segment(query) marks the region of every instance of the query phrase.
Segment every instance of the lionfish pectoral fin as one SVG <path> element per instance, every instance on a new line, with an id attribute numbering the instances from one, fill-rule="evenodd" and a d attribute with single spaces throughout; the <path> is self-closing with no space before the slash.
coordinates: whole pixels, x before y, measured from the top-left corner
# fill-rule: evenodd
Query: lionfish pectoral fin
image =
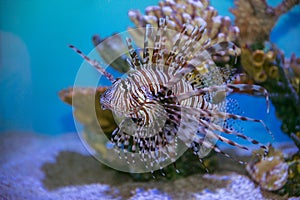
<path id="1" fill-rule="evenodd" d="M 199 121 L 201 125 L 207 127 L 211 130 L 215 131 L 219 131 L 226 134 L 230 135 L 234 135 L 247 141 L 255 145 L 257 145 L 261 148 L 264 149 L 265 152 L 268 152 L 268 145 L 264 145 L 256 140 L 249 137 L 241 133 L 237 132 L 233 130 L 227 129 L 229 128 L 221 127 L 220 125 L 212 123 L 210 123 L 204 120 L 200 119 Z M 249 150 L 245 147 L 238 147 L 246 150 Z M 232 142 L 226 142 L 228 144 Z M 234 145 L 233 143 L 233 146 L 237 146 L 239 145 Z M 230 145 L 232 145 L 231 143 Z M 221 140 L 222 142 L 222 139 Z"/>
<path id="2" fill-rule="evenodd" d="M 206 136 L 208 136 L 218 141 L 221 141 L 222 142 L 230 145 L 233 146 L 240 148 L 240 149 L 249 150 L 246 146 L 241 145 L 236 142 L 235 142 L 224 137 L 215 133 L 213 130 L 209 129 L 209 127 L 204 130 Z"/>
<path id="3" fill-rule="evenodd" d="M 256 95 L 264 95 L 266 99 L 267 109 L 267 113 L 269 113 L 269 106 L 270 108 L 269 101 L 269 97 L 268 93 L 266 89 L 262 87 L 257 85 L 241 84 L 225 84 L 227 85 L 222 85 L 210 86 L 206 88 L 200 88 L 193 91 L 182 94 L 178 94 L 177 97 L 179 101 L 190 98 L 190 97 L 202 95 L 212 92 L 220 92 L 218 91 L 226 92 L 230 94 L 235 93 L 245 93 L 249 94 L 253 93 Z"/>
<path id="4" fill-rule="evenodd" d="M 272 138 L 274 141 L 274 136 L 269 128 L 263 121 L 263 120 L 247 117 L 234 114 L 217 111 L 209 110 L 201 110 L 201 109 L 199 110 L 202 116 L 213 116 L 222 119 L 228 119 L 230 118 L 236 120 L 247 121 L 260 123 L 266 130 Z"/>
<path id="5" fill-rule="evenodd" d="M 122 157 L 122 151 L 124 155 L 124 157 L 128 163 L 127 157 L 128 158 L 127 154 L 127 150 L 129 143 L 129 138 L 124 134 L 120 128 L 116 128 L 113 132 L 111 136 L 111 142 L 112 142 L 114 146 L 114 150 L 118 153 L 120 160 Z"/>
<path id="6" fill-rule="evenodd" d="M 232 159 L 234 161 L 244 165 L 247 163 L 236 159 L 227 153 L 223 151 L 217 146 L 215 142 L 211 143 L 208 139 L 204 139 L 201 137 L 199 138 L 195 138 L 195 142 L 202 146 L 202 151 L 197 152 L 198 156 L 201 158 L 205 157 L 210 151 L 211 150 L 216 151 L 214 152 L 219 153 L 223 155 L 228 158 Z M 202 129 L 203 133 L 205 133 L 207 134 L 208 129 L 204 129 L 206 128 Z M 206 152 L 205 150 L 203 155 L 203 149 L 206 149 Z"/>
<path id="7" fill-rule="evenodd" d="M 240 84 L 227 84 L 227 88 L 229 88 L 228 92 L 233 93 L 244 93 L 248 94 L 261 95 L 265 96 L 267 107 L 267 112 L 268 114 L 270 109 L 269 96 L 268 91 L 263 87 L 258 85 Z"/>
<path id="8" fill-rule="evenodd" d="M 214 131 L 222 132 L 226 134 L 231 134 L 248 141 L 255 145 L 257 145 L 262 149 L 264 149 L 265 153 L 268 153 L 268 147 L 259 142 L 258 141 L 240 133 L 221 126 L 217 124 L 201 119 L 200 117 L 215 117 L 221 119 L 226 119 L 230 118 L 245 121 L 260 122 L 269 134 L 273 137 L 272 133 L 262 120 L 255 119 L 246 117 L 218 111 L 206 110 L 200 108 L 186 107 L 181 106 L 181 111 L 182 118 L 186 118 L 188 123 L 193 124 L 192 122 L 196 120 L 198 122 L 194 122 L 194 124 L 199 124 L 198 130 L 202 136 L 207 136 L 207 139 L 219 140 L 232 146 L 235 146 L 248 151 L 247 147 L 239 144 L 213 132 Z M 194 135 L 192 134 L 188 137 L 193 137 Z M 214 143 L 212 140 L 210 143 Z M 191 141 L 187 141 L 187 143 Z"/>

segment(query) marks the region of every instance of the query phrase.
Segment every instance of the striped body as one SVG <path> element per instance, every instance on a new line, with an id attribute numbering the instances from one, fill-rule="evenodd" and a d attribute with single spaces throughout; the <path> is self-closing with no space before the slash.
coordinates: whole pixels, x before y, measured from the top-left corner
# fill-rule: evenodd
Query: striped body
<path id="1" fill-rule="evenodd" d="M 156 101 L 157 95 L 164 88 L 174 75 L 176 71 L 166 67 L 159 69 L 154 65 L 150 64 L 150 65 L 143 68 L 139 70 L 135 70 L 128 74 L 126 78 L 117 80 L 112 87 L 107 90 L 105 94 L 101 98 L 101 104 L 104 108 L 108 109 L 112 109 L 116 112 L 124 113 L 127 117 L 131 117 L 139 110 L 143 110 L 143 106 L 145 109 Z M 212 106 L 201 97 L 197 96 L 194 96 L 188 99 L 182 100 L 179 102 L 175 102 L 186 106 L 207 108 Z M 173 94 L 182 94 L 194 91 L 193 87 L 187 80 L 183 79 L 170 88 Z M 151 123 L 154 121 L 149 121 L 146 123 Z"/>
<path id="2" fill-rule="evenodd" d="M 195 90 L 187 80 L 182 79 L 169 89 L 165 88 L 174 77 L 176 70 L 169 67 L 163 66 L 158 67 L 154 63 L 149 63 L 141 68 L 128 73 L 126 78 L 117 80 L 101 97 L 100 103 L 104 108 L 113 110 L 115 115 L 123 119 L 123 124 L 121 123 L 118 130 L 113 136 L 112 141 L 118 146 L 133 152 L 139 150 L 140 152 L 159 151 L 166 152 L 165 146 L 168 146 L 167 158 L 175 159 L 176 155 L 176 149 L 175 138 L 177 137 L 187 145 L 191 144 L 192 133 L 188 131 L 184 134 L 178 134 L 178 130 L 182 122 L 182 107 L 205 109 L 217 109 L 217 106 L 210 103 L 205 100 L 204 95 L 198 96 L 193 96 L 187 99 L 177 99 L 176 95 L 189 93 Z M 189 129 L 196 133 L 198 124 L 194 124 L 194 127 Z M 184 137 L 189 133 L 191 137 Z"/>
<path id="3" fill-rule="evenodd" d="M 234 135 L 261 147 L 267 154 L 268 148 L 259 142 L 241 133 L 223 126 L 228 119 L 257 122 L 262 124 L 271 135 L 269 128 L 260 120 L 237 115 L 226 112 L 226 95 L 232 93 L 251 93 L 257 95 L 265 95 L 268 104 L 268 95 L 266 90 L 260 86 L 241 84 L 229 84 L 227 80 L 229 74 L 224 74 L 214 63 L 210 55 L 215 54 L 224 55 L 238 49 L 231 43 L 223 42 L 219 44 L 210 45 L 210 40 L 206 36 L 206 26 L 195 27 L 190 36 L 186 37 L 186 27 L 181 31 L 173 41 L 174 46 L 167 48 L 165 44 L 167 39 L 166 19 L 161 18 L 157 30 L 150 26 L 146 27 L 145 32 L 144 47 L 141 53 L 135 50 L 130 38 L 126 39 L 130 57 L 127 61 L 131 67 L 130 71 L 123 77 L 116 79 L 102 68 L 96 61 L 90 59 L 72 45 L 71 47 L 112 82 L 112 86 L 101 96 L 100 103 L 104 109 L 108 109 L 112 111 L 119 127 L 112 133 L 111 140 L 118 151 L 123 154 L 128 163 L 128 153 L 132 155 L 132 164 L 136 160 L 135 152 L 151 171 L 164 167 L 166 159 L 173 162 L 183 153 L 180 149 L 182 145 L 193 150 L 201 160 L 211 149 L 228 157 L 231 157 L 214 145 L 218 140 L 233 146 L 247 150 L 247 147 L 226 138 L 226 134 Z M 148 46 L 151 40 L 155 41 L 153 47 Z M 156 31 L 154 38 L 150 38 L 152 31 Z M 225 136 L 219 134 L 221 131 Z"/>

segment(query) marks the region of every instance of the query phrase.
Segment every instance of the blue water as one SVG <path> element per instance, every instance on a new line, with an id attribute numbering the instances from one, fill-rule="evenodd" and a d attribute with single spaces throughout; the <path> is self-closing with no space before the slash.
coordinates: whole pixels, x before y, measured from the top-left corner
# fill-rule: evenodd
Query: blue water
<path id="1" fill-rule="evenodd" d="M 154 0 L 141 1 L 137 0 L 120 1 L 116 0 L 91 0 L 63 1 L 53 0 L 49 1 L 33 0 L 0 0 L 0 54 L 0 131 L 14 130 L 31 131 L 47 134 L 57 134 L 75 131 L 71 107 L 60 101 L 57 94 L 62 89 L 73 85 L 77 70 L 83 60 L 66 46 L 71 43 L 77 46 L 87 54 L 93 47 L 91 40 L 92 34 L 98 34 L 103 37 L 109 36 L 114 33 L 123 31 L 132 24 L 127 16 L 127 10 L 132 9 L 138 9 L 142 11 L 149 5 L 156 5 L 158 1 Z M 299 6 L 283 17 L 272 32 L 271 39 L 289 56 L 294 52 L 300 57 L 299 33 L 300 28 L 299 17 L 300 10 Z M 264 118 L 279 139 L 283 135 L 280 130 L 280 122 L 275 116 L 273 107 L 268 117 L 261 113 L 260 107 L 265 107 L 265 101 L 260 98 L 247 97 L 243 98 L 247 102 L 244 110 L 246 115 L 250 109 L 250 115 Z M 233 1 L 226 1 L 212 0 L 212 5 L 223 15 L 233 16 L 229 13 L 228 8 L 233 6 Z M 280 1 L 270 1 L 274 6 Z"/>

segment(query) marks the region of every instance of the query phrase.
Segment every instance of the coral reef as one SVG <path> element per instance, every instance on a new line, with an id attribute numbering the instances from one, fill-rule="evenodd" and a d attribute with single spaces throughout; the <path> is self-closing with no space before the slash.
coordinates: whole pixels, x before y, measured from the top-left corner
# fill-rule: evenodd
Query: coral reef
<path id="1" fill-rule="evenodd" d="M 270 34 L 273 28 L 281 15 L 287 12 L 296 5 L 300 3 L 300 0 L 284 0 L 281 4 L 274 8 L 268 5 L 266 0 L 235 0 L 236 8 L 230 9 L 235 17 L 235 25 L 239 27 L 240 33 L 238 41 L 242 47 L 246 44 L 260 44 L 266 41 L 269 41 Z"/>
<path id="2" fill-rule="evenodd" d="M 256 156 L 253 156 L 252 160 L 247 164 L 246 169 L 251 178 L 260 185 L 263 189 L 270 191 L 277 191 L 275 192 L 282 195 L 295 196 L 300 196 L 299 190 L 300 188 L 300 157 L 297 153 L 290 157 L 285 154 L 280 150 L 273 148 L 275 147 L 270 147 L 270 151 L 268 155 L 264 158 Z"/>
<path id="3" fill-rule="evenodd" d="M 130 10 L 128 14 L 132 22 L 138 27 L 145 27 L 147 23 L 157 26 L 160 17 L 167 17 L 167 27 L 177 32 L 182 30 L 184 23 L 191 24 L 186 34 L 190 35 L 192 26 L 205 23 L 207 28 L 204 34 L 205 38 L 211 38 L 208 48 L 219 42 L 236 42 L 242 49 L 231 49 L 227 52 L 216 52 L 212 57 L 215 62 L 222 67 L 233 60 L 234 56 L 240 55 L 236 64 L 237 70 L 228 69 L 226 77 L 230 77 L 232 72 L 245 72 L 246 76 L 238 82 L 255 84 L 265 87 L 270 93 L 271 99 L 276 109 L 277 116 L 282 120 L 282 130 L 292 138 L 300 150 L 300 59 L 294 55 L 290 58 L 285 58 L 283 53 L 273 44 L 269 41 L 271 32 L 281 15 L 300 3 L 300 0 L 285 0 L 276 7 L 269 6 L 265 0 L 235 0 L 236 7 L 229 10 L 235 15 L 235 25 L 232 25 L 230 18 L 218 15 L 217 11 L 210 5 L 208 0 L 193 1 L 173 0 L 165 0 L 154 6 L 147 6 L 145 16 L 139 10 Z M 299 196 L 300 172 L 299 157 L 284 158 L 280 151 L 273 149 L 266 159 L 253 159 L 246 168 L 251 178 L 257 182 L 264 189 L 280 193 Z M 91 88 L 83 88 L 74 92 L 71 88 L 60 92 L 61 99 L 71 105 L 73 95 L 81 95 L 82 103 L 72 106 L 75 108 L 74 115 L 89 131 L 93 132 L 93 127 L 101 126 L 106 134 L 110 137 L 110 133 L 116 128 L 110 111 L 102 111 L 99 104 L 99 98 L 106 88 L 100 88 L 96 90 Z M 126 61 L 127 55 L 120 56 L 110 64 L 111 58 L 117 56 L 127 48 L 122 39 L 115 35 L 115 41 L 110 40 L 100 47 L 98 44 L 103 41 L 99 36 L 95 35 L 92 40 L 102 58 L 115 69 L 122 73 L 127 72 L 130 67 Z M 86 114 L 85 102 L 87 97 L 96 101 L 96 108 L 88 108 L 96 110 L 98 120 L 90 119 Z M 142 47 L 144 32 L 132 32 L 133 28 L 128 28 L 137 44 Z M 193 79 L 200 74 L 199 70 L 188 75 L 186 79 Z M 176 34 L 169 34 L 167 41 L 172 41 Z M 171 175 L 174 170 L 168 169 Z M 137 177 L 143 179 L 149 179 L 144 177 Z"/>
<path id="4" fill-rule="evenodd" d="M 101 94 L 108 89 L 105 87 L 100 87 L 96 88 L 70 88 L 62 90 L 59 93 L 61 100 L 68 104 L 73 106 L 74 110 L 74 115 L 77 120 L 81 123 L 89 130 L 86 131 L 98 132 L 99 124 L 105 134 L 109 135 L 116 127 L 111 111 L 102 109 L 99 103 Z M 96 119 L 89 113 L 96 113 L 97 117 Z M 77 101 L 74 103 L 72 102 L 75 97 Z"/>
<path id="5" fill-rule="evenodd" d="M 159 18 L 163 18 L 168 17 L 168 21 L 167 25 L 169 29 L 175 30 L 179 33 L 182 29 L 184 24 L 191 24 L 191 27 L 188 27 L 188 36 L 192 31 L 193 26 L 201 27 L 204 23 L 207 25 L 207 37 L 211 39 L 211 44 L 213 44 L 225 41 L 232 41 L 236 40 L 238 35 L 239 31 L 237 27 L 231 25 L 231 21 L 229 17 L 225 17 L 218 15 L 218 12 L 213 7 L 209 5 L 209 1 L 205 0 L 197 1 L 190 0 L 186 1 L 178 0 L 170 0 L 166 1 L 161 1 L 158 6 L 150 6 L 146 8 L 146 14 L 142 15 L 139 11 L 135 10 L 131 10 L 128 14 L 133 23 L 138 27 L 145 27 L 147 23 L 157 26 Z"/>
<path id="6" fill-rule="evenodd" d="M 262 83 L 266 81 L 268 79 L 278 79 L 279 77 L 279 67 L 276 62 L 276 58 L 278 53 L 274 50 L 262 50 L 258 49 L 254 50 L 250 49 L 250 47 L 246 47 L 242 48 L 241 60 L 241 64 L 243 68 L 243 69 L 247 74 L 249 76 L 257 83 Z"/>
<path id="7" fill-rule="evenodd" d="M 271 95 L 271 99 L 273 103 L 276 108 L 276 113 L 278 118 L 282 120 L 282 124 L 281 129 L 286 133 L 292 138 L 300 149 L 299 139 L 300 125 L 300 102 L 299 79 L 299 74 L 296 73 L 299 68 L 299 60 L 293 55 L 291 59 L 287 59 L 282 56 L 279 65 L 279 77 L 274 80 L 269 80 L 262 84 L 270 91 Z"/>
<path id="8" fill-rule="evenodd" d="M 295 98 L 299 101 L 300 87 L 300 58 L 297 58 L 294 53 L 288 61 L 286 58 L 283 66 L 284 73 L 285 75 L 288 79 L 290 86 L 291 89 L 294 88 L 294 90 L 292 90 L 294 97 Z"/>
<path id="9" fill-rule="evenodd" d="M 249 83 L 249 81 L 263 86 L 269 91 L 272 102 L 276 108 L 277 117 L 282 120 L 282 130 L 290 136 L 300 131 L 300 105 L 299 100 L 300 96 L 299 87 L 299 60 L 294 54 L 290 60 L 285 58 L 283 53 L 274 45 L 264 41 L 264 48 L 255 49 L 253 45 L 251 49 L 250 46 L 243 47 L 240 59 L 240 66 L 247 75 L 247 78 L 243 82 Z M 290 137 L 293 139 L 296 141 L 294 137 Z"/>
<path id="10" fill-rule="evenodd" d="M 150 6 L 145 9 L 146 13 L 145 15 L 142 15 L 140 11 L 136 10 L 131 10 L 127 13 L 132 22 L 138 27 L 145 27 L 147 23 L 157 27 L 159 18 L 167 18 L 167 27 L 172 30 L 175 30 L 176 32 L 180 32 L 185 24 L 188 24 L 186 34 L 190 35 L 194 26 L 200 27 L 206 24 L 206 28 L 203 34 L 203 38 L 210 38 L 210 42 L 203 48 L 207 48 L 221 42 L 225 42 L 235 41 L 238 37 L 239 33 L 239 29 L 235 26 L 233 26 L 229 17 L 227 16 L 219 16 L 217 10 L 210 6 L 208 0 L 195 1 L 191 0 L 186 1 L 178 0 L 168 0 L 164 1 L 160 1 L 158 6 Z M 229 58 L 228 54 L 240 54 L 237 52 L 232 51 L 234 50 L 229 50 L 229 52 L 224 52 L 224 54 L 217 54 L 213 55 L 214 61 L 219 62 L 228 62 L 230 58 Z M 143 40 L 143 36 L 142 32 L 134 32 L 136 33 L 131 35 L 137 44 L 142 44 Z M 175 38 L 174 34 L 169 34 L 168 37 L 170 39 Z M 128 28 L 129 32 L 133 28 Z M 173 39 L 168 41 L 174 41 Z"/>
<path id="11" fill-rule="evenodd" d="M 282 130 L 289 135 L 296 141 L 291 135 L 300 131 L 300 104 L 299 100 L 300 96 L 299 87 L 299 58 L 298 60 L 294 54 L 290 59 L 285 58 L 283 52 L 270 42 L 270 34 L 273 28 L 280 17 L 295 6 L 300 4 L 300 0 L 285 0 L 276 7 L 269 6 L 265 0 L 235 0 L 236 8 L 230 9 L 230 11 L 235 15 L 235 25 L 239 26 L 240 34 L 238 40 L 238 42 L 242 49 L 239 66 L 240 71 L 245 71 L 249 79 L 255 83 L 263 86 L 269 91 L 272 102 L 276 108 L 276 112 L 278 116 L 282 121 Z"/>
<path id="12" fill-rule="evenodd" d="M 299 100 L 300 96 L 299 85 L 299 59 L 294 55 L 289 59 L 285 58 L 283 53 L 275 45 L 265 41 L 260 48 L 256 48 L 255 45 L 243 47 L 240 59 L 240 66 L 247 75 L 247 81 L 252 80 L 252 82 L 263 86 L 269 91 L 272 103 L 275 105 L 277 117 L 282 120 L 282 130 L 289 135 L 296 142 L 295 138 L 290 135 L 300 132 L 300 104 Z"/>
<path id="13" fill-rule="evenodd" d="M 285 161 L 282 152 L 274 149 L 275 148 L 270 148 L 269 154 L 268 154 L 266 158 L 259 158 L 256 156 L 252 161 L 248 163 L 246 167 L 247 171 L 252 178 L 263 188 L 270 191 L 274 191 L 279 189 L 283 187 L 286 183 L 288 178 L 288 170 L 289 166 L 288 165 Z"/>
<path id="14" fill-rule="evenodd" d="M 299 87 L 299 67 L 300 59 L 294 55 L 289 59 L 285 58 L 283 53 L 273 44 L 269 41 L 271 32 L 277 21 L 281 15 L 287 12 L 296 5 L 300 4 L 300 0 L 285 0 L 275 8 L 269 6 L 265 0 L 235 0 L 236 8 L 230 10 L 235 16 L 235 24 L 240 28 L 240 34 L 238 40 L 242 50 L 240 58 L 240 69 L 246 73 L 248 77 L 246 80 L 251 80 L 255 83 L 263 86 L 270 92 L 271 100 L 275 107 L 277 116 L 282 120 L 282 124 L 281 129 L 291 137 L 300 150 L 300 104 L 299 100 L 300 96 Z M 247 169 L 251 177 L 256 181 L 264 188 L 268 190 L 276 190 L 280 193 L 286 193 L 299 196 L 298 190 L 300 183 L 299 179 L 295 178 L 299 171 L 296 166 L 298 166 L 298 161 L 295 157 L 284 159 L 280 153 L 274 150 L 267 158 L 268 159 L 249 163 Z M 288 161 L 294 163 L 289 168 L 287 177 L 287 171 Z M 283 188 L 278 191 L 282 186 Z"/>
<path id="15" fill-rule="evenodd" d="M 286 194 L 286 193 L 290 196 L 300 196 L 300 156 L 299 154 L 295 154 L 292 158 L 288 160 L 289 168 L 288 178 L 287 182 L 279 193 L 280 194 Z"/>

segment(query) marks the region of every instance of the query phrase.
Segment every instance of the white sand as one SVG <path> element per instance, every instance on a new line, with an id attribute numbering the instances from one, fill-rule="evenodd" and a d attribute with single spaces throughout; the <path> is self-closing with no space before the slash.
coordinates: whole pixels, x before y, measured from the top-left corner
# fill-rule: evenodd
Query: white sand
<path id="1" fill-rule="evenodd" d="M 157 181 L 143 182 L 135 182 L 130 180 L 130 176 L 118 173 L 114 170 L 106 168 L 91 157 L 84 148 L 77 134 L 67 134 L 56 136 L 49 136 L 24 133 L 6 133 L 0 135 L 0 149 L 1 153 L 0 162 L 0 199 L 16 200 L 21 199 L 38 200 L 59 199 L 75 200 L 86 199 L 90 200 L 109 199 L 188 199 L 251 199 L 255 200 L 264 199 L 261 189 L 256 185 L 246 176 L 233 173 L 225 175 L 194 175 L 190 177 L 168 182 Z M 213 185 L 218 181 L 228 183 L 219 187 Z M 196 189 L 203 184 L 202 189 Z M 214 189 L 205 189 L 207 186 Z"/>

